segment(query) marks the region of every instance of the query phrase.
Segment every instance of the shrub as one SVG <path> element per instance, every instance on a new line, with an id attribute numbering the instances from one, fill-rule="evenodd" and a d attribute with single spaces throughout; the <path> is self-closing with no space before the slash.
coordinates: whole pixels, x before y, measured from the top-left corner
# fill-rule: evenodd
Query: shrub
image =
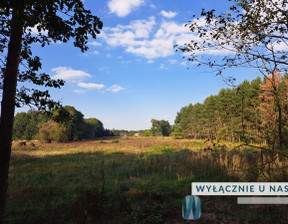
<path id="1" fill-rule="evenodd" d="M 67 130 L 65 126 L 63 124 L 52 121 L 48 121 L 41 126 L 38 133 L 38 138 L 41 142 L 50 143 L 53 141 L 56 142 L 66 142 L 68 139 L 67 134 Z"/>

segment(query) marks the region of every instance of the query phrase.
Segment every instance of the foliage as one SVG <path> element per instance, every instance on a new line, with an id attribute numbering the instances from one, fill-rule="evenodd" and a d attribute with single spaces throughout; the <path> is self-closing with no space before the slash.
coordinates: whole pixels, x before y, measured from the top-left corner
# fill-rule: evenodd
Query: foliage
<path id="1" fill-rule="evenodd" d="M 55 121 L 48 121 L 41 126 L 38 133 L 38 139 L 42 142 L 48 143 L 55 142 L 65 142 L 69 139 L 67 139 L 66 128 L 63 124 L 54 122 Z"/>
<path id="2" fill-rule="evenodd" d="M 191 116 L 190 115 L 192 111 L 191 111 L 193 107 L 192 104 L 188 104 L 190 105 L 181 108 L 180 112 L 178 112 L 176 117 L 175 120 L 175 138 L 187 138 L 192 137 L 190 136 L 194 134 L 189 132 L 191 132 L 192 122 L 193 117 Z"/>
<path id="3" fill-rule="evenodd" d="M 284 136 L 287 136 L 288 121 L 287 119 L 288 113 L 287 106 L 288 86 L 287 73 L 283 77 L 280 72 L 274 73 L 274 77 L 271 75 L 266 78 L 264 82 L 260 87 L 260 91 L 259 98 L 260 102 L 259 109 L 261 120 L 262 121 L 260 125 L 263 134 L 268 144 L 272 145 L 279 144 L 280 134 L 277 130 L 279 130 L 279 126 L 281 125 L 281 130 L 285 133 Z M 287 139 L 285 138 L 283 143 L 287 146 Z M 281 124 L 280 124 L 279 116 L 281 116 Z M 275 96 L 275 91 L 279 92 Z M 277 107 L 278 102 L 280 107 Z"/>
<path id="4" fill-rule="evenodd" d="M 272 142 L 277 143 L 282 151 L 284 144 L 284 135 L 285 131 L 283 127 L 284 121 L 283 112 L 284 108 L 281 102 L 281 91 L 280 87 L 277 83 L 277 75 L 278 71 L 287 72 L 287 59 L 288 53 L 287 49 L 288 31 L 287 25 L 288 21 L 287 12 L 288 3 L 287 0 L 229 0 L 231 3 L 230 12 L 217 14 L 214 9 L 209 11 L 203 9 L 200 17 L 192 19 L 187 25 L 194 36 L 190 42 L 176 48 L 186 54 L 189 61 L 199 64 L 197 66 L 206 65 L 217 70 L 217 75 L 222 75 L 224 69 L 241 66 L 258 69 L 262 73 L 265 78 L 271 82 L 272 95 L 274 102 L 273 109 L 276 113 L 275 116 L 277 124 L 274 124 L 274 135 Z M 247 142 L 244 138 L 245 125 L 243 117 L 241 118 L 242 132 L 242 138 Z M 234 84 L 235 77 L 224 77 L 224 80 Z M 223 135 L 230 131 L 228 125 Z M 244 115 L 244 109 L 241 114 Z M 244 100 L 241 104 L 244 105 Z"/>
<path id="5" fill-rule="evenodd" d="M 235 142 L 256 143 L 258 144 L 267 143 L 271 145 L 279 144 L 279 135 L 278 131 L 279 125 L 279 117 L 278 109 L 275 105 L 275 100 L 274 89 L 269 78 L 262 81 L 259 77 L 251 82 L 246 80 L 236 88 L 230 89 L 221 89 L 217 95 L 213 95 L 206 98 L 203 104 L 198 103 L 194 105 L 191 104 L 182 108 L 175 118 L 175 138 L 190 138 L 203 139 L 207 138 Z M 283 136 L 283 142 L 286 146 L 288 142 L 287 134 L 288 122 L 287 99 L 288 92 L 287 85 L 287 74 L 276 73 L 275 78 L 275 82 L 280 93 L 281 110 L 282 118 L 282 129 L 285 134 Z"/>
<path id="6" fill-rule="evenodd" d="M 190 42 L 178 47 L 178 49 L 188 54 L 188 61 L 196 62 L 200 65 L 204 64 L 217 69 L 219 75 L 224 69 L 234 67 L 242 66 L 256 68 L 260 70 L 263 75 L 272 74 L 277 68 L 282 71 L 286 71 L 288 63 L 287 62 L 287 22 L 288 24 L 287 9 L 288 5 L 287 0 L 228 0 L 232 3 L 229 12 L 216 14 L 215 10 L 207 11 L 203 9 L 200 17 L 192 19 L 187 25 L 195 37 Z M 218 56 L 216 57 L 206 55 L 212 52 L 221 52 L 221 54 L 213 54 Z M 227 81 L 233 81 L 233 78 L 229 80 Z"/>
<path id="7" fill-rule="evenodd" d="M 146 137 L 152 136 L 151 130 L 144 130 L 142 135 Z"/>
<path id="8" fill-rule="evenodd" d="M 19 139 L 23 139 L 30 140 L 34 139 L 38 131 L 40 125 L 48 121 L 49 117 L 48 113 L 33 111 L 29 110 L 31 111 L 18 113 L 15 115 L 13 127 L 13 139 L 17 140 Z"/>
<path id="9" fill-rule="evenodd" d="M 163 120 L 159 120 L 153 119 L 151 121 L 152 124 L 151 131 L 152 136 L 169 136 L 169 135 L 171 131 L 171 127 L 168 121 Z"/>
<path id="10" fill-rule="evenodd" d="M 19 113 L 17 113 L 14 119 L 13 134 L 14 134 L 13 139 L 23 139 L 26 137 L 24 137 L 27 125 L 29 124 L 29 120 L 30 120 L 27 113 L 23 112 Z"/>
<path id="11" fill-rule="evenodd" d="M 0 223 L 3 223 L 8 184 L 8 179 L 14 116 L 15 109 L 15 105 L 19 107 L 23 105 L 33 105 L 40 109 L 51 109 L 60 103 L 50 99 L 49 90 L 39 90 L 34 87 L 38 86 L 59 88 L 64 84 L 63 80 L 53 80 L 48 74 L 40 73 L 41 65 L 40 57 L 32 55 L 32 43 L 38 43 L 43 47 L 57 41 L 66 43 L 69 39 L 74 39 L 74 46 L 80 48 L 82 52 L 87 50 L 88 37 L 96 38 L 96 34 L 99 34 L 103 24 L 97 16 L 92 15 L 90 11 L 85 9 L 82 0 L 47 0 L 41 1 L 19 0 L 0 1 L 0 89 L 0 95 L 2 95 L 1 108 L 0 131 L 0 203 Z M 31 82 L 33 86 L 29 88 L 23 82 Z M 32 32 L 33 27 L 39 32 L 36 34 Z"/>
<path id="12" fill-rule="evenodd" d="M 104 135 L 105 135 L 104 130 L 103 123 L 99 120 L 95 118 L 91 118 L 87 119 L 84 119 L 84 121 L 86 125 L 86 130 L 84 135 L 84 139 L 95 139 L 96 137 L 100 137 Z"/>
<path id="13" fill-rule="evenodd" d="M 66 119 L 64 119 L 63 123 L 67 129 L 68 140 L 71 141 L 75 141 L 80 140 L 83 138 L 85 125 L 83 119 L 84 115 L 79 111 L 77 110 L 72 106 L 65 106 L 61 109 L 64 110 L 65 110 L 67 115 L 68 115 Z"/>
<path id="14" fill-rule="evenodd" d="M 6 57 L 4 56 L 7 52 L 10 32 L 11 30 L 11 16 L 12 12 L 20 8 L 24 9 L 24 13 L 18 16 L 17 21 L 23 25 L 24 33 L 22 37 L 22 44 L 20 56 L 21 65 L 18 77 L 18 85 L 16 100 L 16 106 L 19 107 L 26 104 L 33 105 L 40 109 L 51 108 L 57 103 L 50 98 L 50 93 L 46 90 L 39 90 L 34 87 L 41 86 L 59 88 L 64 84 L 64 80 L 53 80 L 48 74 L 40 72 L 41 66 L 41 60 L 38 56 L 34 56 L 32 52 L 32 44 L 36 43 L 43 47 L 52 43 L 61 42 L 65 43 L 70 39 L 74 39 L 74 46 L 80 48 L 83 52 L 88 49 L 87 45 L 88 35 L 94 38 L 99 34 L 103 24 L 97 16 L 92 15 L 90 11 L 85 9 L 82 1 L 78 0 L 69 1 L 67 0 L 39 1 L 12 1 L 1 1 L 0 6 L 0 14 L 1 18 L 0 23 L 0 53 L 0 65 L 1 71 L 0 88 L 2 91 L 3 75 L 5 71 L 6 61 Z M 32 83 L 33 87 L 29 88 L 23 83 L 27 82 Z"/>
<path id="15" fill-rule="evenodd" d="M 65 106 L 46 112 L 42 112 L 32 111 L 17 113 L 15 117 L 13 132 L 13 139 L 17 140 L 22 139 L 30 140 L 38 138 L 40 140 L 44 142 L 48 142 L 55 141 L 57 142 L 74 141 L 85 139 L 94 139 L 98 137 L 104 136 L 108 133 L 104 129 L 102 122 L 95 118 L 84 119 L 82 113 L 71 106 Z"/>

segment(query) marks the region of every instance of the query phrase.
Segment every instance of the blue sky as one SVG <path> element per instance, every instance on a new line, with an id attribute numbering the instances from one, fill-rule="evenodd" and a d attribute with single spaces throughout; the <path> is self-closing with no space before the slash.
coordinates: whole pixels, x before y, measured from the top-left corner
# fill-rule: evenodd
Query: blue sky
<path id="1" fill-rule="evenodd" d="M 66 44 L 58 43 L 42 48 L 37 45 L 33 47 L 34 54 L 42 58 L 43 70 L 55 78 L 61 78 L 66 81 L 65 86 L 58 90 L 50 90 L 53 99 L 61 101 L 63 105 L 71 105 L 84 114 L 85 118 L 95 117 L 101 120 L 106 128 L 125 129 L 132 130 L 147 129 L 151 127 L 150 119 L 166 119 L 173 125 L 176 114 L 182 107 L 191 103 L 202 102 L 208 95 L 217 94 L 220 89 L 228 87 L 223 81 L 207 68 L 197 67 L 182 59 L 182 55 L 173 48 L 173 44 L 182 44 L 195 37 L 184 25 L 189 21 L 193 14 L 199 15 L 202 8 L 223 11 L 228 10 L 227 0 L 216 1 L 176 0 L 107 0 L 85 0 L 84 5 L 102 20 L 104 24 L 103 30 L 96 40 L 92 39 L 89 42 L 89 50 L 84 54 L 78 49 L 73 47 L 72 41 Z M 257 71 L 241 69 L 230 70 L 225 74 L 236 76 L 238 83 L 246 79 L 250 80 L 259 75 Z M 211 52 L 211 54 L 221 54 L 224 52 Z M 28 110 L 23 108 L 17 111 Z"/>

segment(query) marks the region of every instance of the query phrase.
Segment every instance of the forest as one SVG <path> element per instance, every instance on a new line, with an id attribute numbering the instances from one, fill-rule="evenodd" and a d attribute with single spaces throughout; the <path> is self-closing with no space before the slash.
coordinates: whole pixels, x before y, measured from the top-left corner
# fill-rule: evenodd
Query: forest
<path id="1" fill-rule="evenodd" d="M 278 71 L 274 76 L 266 76 L 263 80 L 259 77 L 249 82 L 246 80 L 234 88 L 221 89 L 218 94 L 207 97 L 203 103 L 190 104 L 182 108 L 177 114 L 175 121 L 175 132 L 174 134 L 176 138 L 187 138 L 202 139 L 209 138 L 213 140 L 220 140 L 234 142 L 243 142 L 251 144 L 268 144 L 273 146 L 280 145 L 287 145 L 288 141 L 287 133 L 288 129 L 288 113 L 287 102 L 288 88 L 287 73 L 283 74 Z"/>
<path id="2" fill-rule="evenodd" d="M 217 95 L 212 95 L 206 98 L 203 103 L 190 104 L 181 108 L 175 119 L 175 123 L 172 127 L 168 121 L 151 119 L 151 129 L 147 130 L 134 131 L 122 130 L 110 130 L 104 129 L 103 124 L 100 120 L 93 118 L 84 119 L 82 113 L 71 106 L 66 106 L 55 109 L 48 112 L 32 111 L 18 113 L 15 117 L 13 129 L 13 139 L 16 140 L 24 139 L 28 140 L 37 139 L 43 142 L 62 142 L 92 139 L 103 136 L 119 136 L 121 132 L 127 134 L 127 136 L 134 136 L 137 132 L 141 136 L 172 136 L 177 139 L 182 138 L 221 140 L 231 142 L 243 142 L 249 144 L 257 144 L 279 146 L 281 139 L 282 145 L 286 146 L 288 142 L 287 134 L 288 128 L 288 110 L 287 106 L 288 86 L 288 73 L 284 73 L 278 72 L 273 75 L 274 81 L 271 76 L 267 76 L 262 79 L 259 77 L 251 81 L 245 80 L 236 87 L 221 89 Z M 275 82 L 277 93 L 273 87 L 273 82 Z M 277 98 L 280 104 L 277 107 Z"/>
<path id="3" fill-rule="evenodd" d="M 109 131 L 104 129 L 103 124 L 101 121 L 95 118 L 91 118 L 85 119 L 83 114 L 72 106 L 65 106 L 45 112 L 41 111 L 32 111 L 17 113 L 14 119 L 13 132 L 13 140 L 19 140 L 23 139 L 28 140 L 37 139 L 43 142 L 49 143 L 54 142 L 59 142 L 76 141 L 83 140 L 94 139 L 101 136 L 109 135 Z"/>
<path id="4" fill-rule="evenodd" d="M 0 1 L 0 87 L 1 105 L 0 128 L 0 224 L 77 223 L 157 223 L 191 223 L 185 213 L 192 214 L 196 224 L 213 223 L 253 224 L 258 223 L 288 223 L 287 207 L 282 204 L 261 204 L 239 205 L 237 198 L 226 195 L 213 197 L 201 196 L 201 215 L 194 216 L 195 206 L 194 199 L 187 204 L 186 196 L 194 196 L 190 185 L 194 182 L 278 182 L 287 183 L 288 179 L 288 66 L 288 0 L 239 0 L 217 1 L 182 1 L 173 6 L 166 2 L 142 0 L 137 1 L 111 0 L 105 2 L 73 0 L 40 1 L 20 0 Z M 213 72 L 233 87 L 221 89 L 218 94 L 209 96 L 201 103 L 190 104 L 181 108 L 172 127 L 168 121 L 151 119 L 152 129 L 139 131 L 107 130 L 98 118 L 87 118 L 73 106 L 62 106 L 61 101 L 77 103 L 76 93 L 80 104 L 95 105 L 91 111 L 103 107 L 114 118 L 118 116 L 118 110 L 127 107 L 133 122 L 138 111 L 151 112 L 149 106 L 160 106 L 167 101 L 168 106 L 160 116 L 165 117 L 167 110 L 174 111 L 172 102 L 191 95 L 190 89 L 199 86 L 213 92 L 213 86 L 203 85 L 199 78 L 205 70 Z M 228 76 L 227 70 L 240 73 L 244 69 L 246 80 L 236 86 L 234 76 Z M 15 114 L 15 107 L 28 106 L 37 110 Z M 184 73 L 182 65 L 197 75 L 192 83 Z M 262 76 L 253 80 L 249 68 Z M 66 82 L 66 86 L 54 100 L 55 94 Z M 201 92 L 194 92 L 194 96 L 202 100 Z M 84 53 L 82 60 L 75 48 Z M 101 37 L 103 24 L 102 17 L 106 25 Z M 24 139 L 32 142 L 21 145 Z M 170 94 L 160 88 L 166 86 Z M 159 116 L 160 108 L 152 116 Z M 144 120 L 146 114 L 137 120 Z M 186 61 L 181 63 L 178 56 Z M 164 98 L 158 98 L 163 92 Z M 49 88 L 55 89 L 51 94 Z"/>

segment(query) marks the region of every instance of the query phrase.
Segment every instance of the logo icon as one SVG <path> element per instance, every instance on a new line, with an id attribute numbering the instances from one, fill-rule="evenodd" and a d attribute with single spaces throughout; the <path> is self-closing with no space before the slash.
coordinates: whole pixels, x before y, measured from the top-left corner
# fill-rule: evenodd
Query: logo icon
<path id="1" fill-rule="evenodd" d="M 196 220 L 200 218 L 201 214 L 201 202 L 199 197 L 193 195 L 189 195 L 185 197 L 182 202 L 182 217 L 187 220 Z"/>

